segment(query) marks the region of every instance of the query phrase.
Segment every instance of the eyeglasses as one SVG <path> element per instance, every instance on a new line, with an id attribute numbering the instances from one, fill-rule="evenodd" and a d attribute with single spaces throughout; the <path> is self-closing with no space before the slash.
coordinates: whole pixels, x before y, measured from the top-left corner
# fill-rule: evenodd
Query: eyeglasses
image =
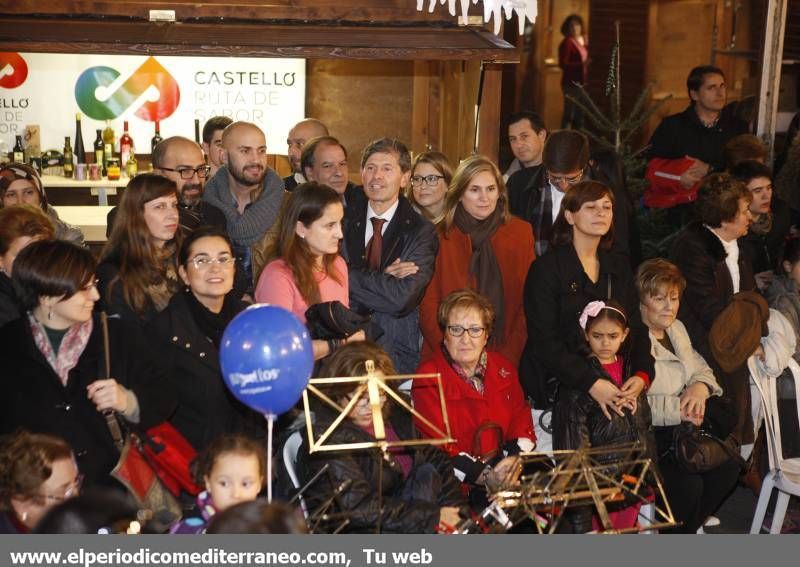
<path id="1" fill-rule="evenodd" d="M 570 186 L 574 186 L 582 180 L 584 172 L 584 169 L 581 169 L 578 174 L 569 177 L 565 176 L 555 176 L 547 172 L 547 176 L 550 182 L 554 185 L 559 185 L 566 184 Z"/>
<path id="2" fill-rule="evenodd" d="M 166 171 L 177 172 L 183 180 L 190 180 L 195 174 L 202 179 L 207 178 L 211 170 L 211 166 L 207 165 L 203 165 L 196 168 L 187 167 L 183 168 L 183 167 L 175 169 L 171 168 L 161 167 L 157 168 Z"/>
<path id="3" fill-rule="evenodd" d="M 37 494 L 38 497 L 55 502 L 62 502 L 70 498 L 79 494 L 84 478 L 84 474 L 78 474 L 72 483 L 64 490 L 63 494 Z"/>
<path id="4" fill-rule="evenodd" d="M 448 325 L 447 328 L 448 333 L 452 336 L 457 338 L 462 336 L 466 331 L 471 338 L 477 338 L 482 337 L 486 330 L 484 327 L 472 327 L 466 328 L 462 326 L 454 325 Z"/>
<path id="5" fill-rule="evenodd" d="M 210 268 L 211 264 L 218 264 L 224 268 L 233 265 L 235 261 L 235 257 L 227 255 L 215 258 L 205 255 L 198 255 L 191 259 L 191 261 L 195 267 L 197 269 L 202 271 Z"/>
<path id="6" fill-rule="evenodd" d="M 411 177 L 411 185 L 416 186 L 421 185 L 423 182 L 429 186 L 434 186 L 438 184 L 438 179 L 445 179 L 445 177 L 441 175 L 429 174 L 431 175 L 423 176 L 416 175 Z"/>

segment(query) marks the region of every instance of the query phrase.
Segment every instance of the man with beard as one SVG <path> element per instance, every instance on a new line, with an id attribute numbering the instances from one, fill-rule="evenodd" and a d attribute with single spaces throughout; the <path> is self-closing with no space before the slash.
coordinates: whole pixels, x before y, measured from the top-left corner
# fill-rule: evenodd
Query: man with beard
<path id="1" fill-rule="evenodd" d="M 203 153 L 199 145 L 186 137 L 175 136 L 166 139 L 157 145 L 152 156 L 153 171 L 176 183 L 179 195 L 179 223 L 184 230 L 190 231 L 201 225 L 211 225 L 226 229 L 226 219 L 221 210 L 209 203 L 202 200 L 205 182 L 209 175 L 211 167 L 205 164 Z M 116 207 L 108 212 L 106 237 L 109 237 L 117 212 Z"/>
<path id="2" fill-rule="evenodd" d="M 305 178 L 309 181 L 313 181 L 330 186 L 340 195 L 345 206 L 356 186 L 348 180 L 348 166 L 346 149 L 337 139 L 331 136 L 321 136 L 308 141 L 304 146 L 301 156 L 301 165 Z"/>
<path id="3" fill-rule="evenodd" d="M 286 191 L 291 191 L 299 184 L 303 183 L 307 180 L 301 165 L 301 153 L 306 143 L 312 139 L 324 136 L 329 136 L 328 128 L 320 121 L 314 118 L 305 118 L 291 129 L 287 138 L 287 157 L 291 164 L 293 173 L 283 179 Z"/>
<path id="4" fill-rule="evenodd" d="M 228 233 L 233 243 L 237 261 L 247 277 L 248 289 L 252 288 L 251 246 L 259 241 L 277 220 L 285 192 L 282 180 L 277 173 L 267 166 L 266 138 L 262 130 L 254 124 L 240 121 L 232 123 L 224 130 L 222 138 L 222 160 L 224 164 L 206 186 L 203 200 L 219 208 L 226 217 Z"/>
<path id="5" fill-rule="evenodd" d="M 434 225 L 416 212 L 402 194 L 403 188 L 408 185 L 411 175 L 411 158 L 407 147 L 398 140 L 383 138 L 372 142 L 365 148 L 361 162 L 361 172 L 363 191 L 355 190 L 345 211 L 341 252 L 348 264 L 350 308 L 370 317 L 385 332 L 378 342 L 390 355 L 399 374 L 413 373 L 419 363 L 420 338 L 418 305 L 433 274 L 438 242 Z"/>

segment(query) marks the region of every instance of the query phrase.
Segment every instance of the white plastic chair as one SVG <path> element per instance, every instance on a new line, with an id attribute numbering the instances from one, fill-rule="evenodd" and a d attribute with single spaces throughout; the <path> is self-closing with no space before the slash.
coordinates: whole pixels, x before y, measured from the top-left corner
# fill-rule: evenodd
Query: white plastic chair
<path id="1" fill-rule="evenodd" d="M 800 496 L 800 458 L 783 459 L 780 425 L 778 416 L 777 377 L 764 380 L 755 379 L 756 374 L 750 370 L 762 399 L 762 409 L 765 423 L 770 466 L 770 470 L 764 479 L 750 531 L 751 535 L 760 533 L 767 507 L 774 489 L 779 490 L 770 531 L 771 534 L 780 534 L 789 501 L 791 495 Z M 788 365 L 794 377 L 798 414 L 800 418 L 800 366 L 791 358 Z"/>
<path id="2" fill-rule="evenodd" d="M 283 457 L 284 466 L 292 484 L 295 489 L 300 489 L 301 485 L 296 472 L 297 455 L 303 439 L 300 431 L 296 431 L 289 436 L 284 444 L 282 453 Z M 308 513 L 303 496 L 299 496 L 299 501 L 304 515 L 308 520 Z"/>

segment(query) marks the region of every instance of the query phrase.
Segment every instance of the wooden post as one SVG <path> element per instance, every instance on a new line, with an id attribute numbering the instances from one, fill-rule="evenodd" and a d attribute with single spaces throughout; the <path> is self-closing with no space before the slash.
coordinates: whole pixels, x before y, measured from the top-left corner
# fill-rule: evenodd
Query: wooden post
<path id="1" fill-rule="evenodd" d="M 501 103 L 502 71 L 499 64 L 485 64 L 485 69 L 481 102 L 478 119 L 478 152 L 496 162 L 499 156 L 499 146 L 501 123 L 500 113 Z"/>
<path id="2" fill-rule="evenodd" d="M 769 0 L 766 18 L 765 40 L 761 68 L 761 77 L 756 134 L 769 146 L 769 163 L 774 158 L 774 145 L 779 91 L 781 74 L 784 38 L 788 0 Z"/>

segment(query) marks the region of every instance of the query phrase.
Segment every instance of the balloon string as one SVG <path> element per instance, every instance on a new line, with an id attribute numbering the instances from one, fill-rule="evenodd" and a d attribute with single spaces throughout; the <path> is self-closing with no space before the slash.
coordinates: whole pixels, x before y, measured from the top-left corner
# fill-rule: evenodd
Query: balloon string
<path id="1" fill-rule="evenodd" d="M 271 414 L 265 416 L 268 422 L 267 454 L 267 493 L 268 503 L 272 503 L 272 454 L 273 432 L 273 425 L 275 416 Z"/>

